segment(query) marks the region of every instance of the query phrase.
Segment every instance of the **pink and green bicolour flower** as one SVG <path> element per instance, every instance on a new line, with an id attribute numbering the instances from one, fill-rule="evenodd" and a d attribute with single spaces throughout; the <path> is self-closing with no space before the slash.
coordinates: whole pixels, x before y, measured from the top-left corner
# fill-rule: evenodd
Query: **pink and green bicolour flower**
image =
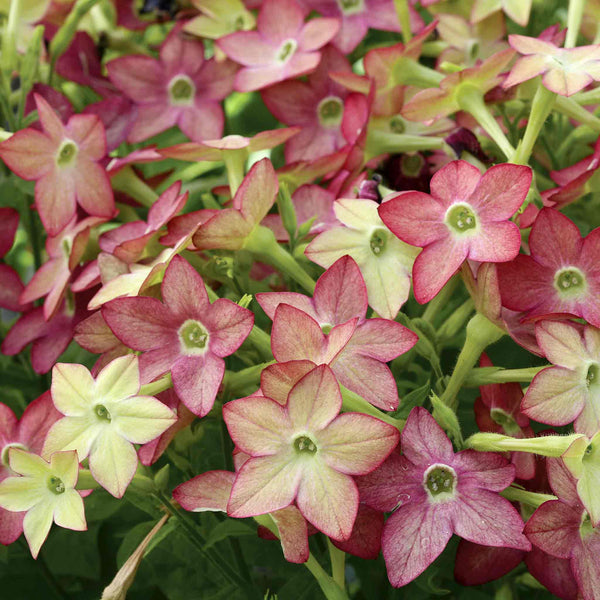
<path id="1" fill-rule="evenodd" d="M 557 426 L 566 425 L 574 421 L 575 431 L 591 437 L 600 429 L 600 330 L 589 325 L 582 328 L 570 323 L 544 320 L 536 325 L 536 337 L 539 345 L 544 354 L 555 366 L 545 369 L 536 375 L 528 389 L 522 403 L 522 410 L 526 415 L 539 422 Z"/>
<path id="2" fill-rule="evenodd" d="M 424 408 L 416 407 L 410 414 L 402 434 L 401 444 L 403 455 L 393 453 L 379 469 L 358 480 L 362 501 L 375 509 L 393 513 L 386 522 L 383 533 L 382 546 L 390 583 L 397 588 L 407 584 L 425 570 L 442 552 L 453 534 L 482 545 L 530 550 L 531 545 L 523 533 L 523 521 L 511 503 L 499 495 L 514 479 L 514 467 L 498 454 L 486 454 L 468 450 L 454 454 L 451 443 L 434 419 Z"/>
<path id="3" fill-rule="evenodd" d="M 11 476 L 0 482 L 0 507 L 19 513 L 26 512 L 23 521 L 23 530 L 33 556 L 37 558 L 40 549 L 48 534 L 53 521 L 59 526 L 78 531 L 87 530 L 82 497 L 75 489 L 79 471 L 79 462 L 77 453 L 73 451 L 57 452 L 53 453 L 48 463 L 38 455 L 17 448 L 13 448 L 8 451 L 10 469 L 19 476 Z"/>
<path id="4" fill-rule="evenodd" d="M 526 318 L 538 318 L 555 313 L 567 314 L 583 318 L 596 327 L 600 327 L 600 272 L 597 267 L 600 256 L 600 228 L 594 229 L 584 240 L 575 224 L 566 216 L 551 208 L 543 208 L 533 224 L 529 238 L 530 255 L 519 254 L 513 261 L 497 265 L 502 305 L 511 310 L 525 313 Z"/>
<path id="5" fill-rule="evenodd" d="M 142 382 L 147 383 L 170 371 L 176 393 L 190 410 L 198 416 L 204 416 L 211 410 L 225 370 L 224 358 L 235 352 L 248 335 L 253 325 L 253 313 L 226 299 L 218 299 L 211 305 L 202 278 L 185 259 L 175 256 L 167 268 L 161 287 L 163 302 L 150 297 L 117 298 L 103 307 L 102 312 L 104 318 L 118 339 L 131 348 L 142 353 L 139 358 Z"/>
<path id="6" fill-rule="evenodd" d="M 399 323 L 386 319 L 365 319 L 368 306 L 365 283 L 357 264 L 350 256 L 344 256 L 335 262 L 318 280 L 312 299 L 299 293 L 287 292 L 261 293 L 257 295 L 258 302 L 269 317 L 273 319 L 272 344 L 275 357 L 280 361 L 300 360 L 307 359 L 317 364 L 324 363 L 329 365 L 342 385 L 355 392 L 377 407 L 387 410 L 397 408 L 399 402 L 397 387 L 390 369 L 385 363 L 408 351 L 417 342 L 417 336 Z"/>
<path id="7" fill-rule="evenodd" d="M 284 80 L 293 78 L 312 72 L 318 65 L 322 55 L 317 51 L 334 38 L 339 28 L 339 20 L 330 18 L 316 18 L 304 23 L 304 11 L 295 0 L 264 0 L 257 18 L 257 31 L 239 31 L 220 38 L 216 44 L 229 58 L 244 66 L 235 77 L 235 90 L 245 92 L 254 91 Z"/>
<path id="8" fill-rule="evenodd" d="M 99 162 L 106 155 L 106 137 L 101 120 L 93 115 L 73 115 L 65 125 L 47 102 L 37 94 L 35 98 L 43 132 L 29 128 L 16 133 L 0 145 L 0 158 L 20 177 L 29 181 L 35 181 L 35 203 L 43 224 L 49 235 L 55 236 L 66 226 L 75 214 L 78 203 L 88 214 L 98 217 L 111 218 L 115 212 L 114 198 L 109 178 Z"/>
<path id="9" fill-rule="evenodd" d="M 300 379 L 291 389 L 285 406 L 269 398 L 246 398 L 226 403 L 222 413 L 235 445 L 251 457 L 237 473 L 228 504 L 228 513 L 235 517 L 245 517 L 270 513 L 295 503 L 306 520 L 331 538 L 344 540 L 350 537 L 359 506 L 358 490 L 352 476 L 367 474 L 381 464 L 398 443 L 399 434 L 395 428 L 373 417 L 357 413 L 340 414 L 342 399 L 337 381 L 330 368 L 322 364 Z"/>
<path id="10" fill-rule="evenodd" d="M 108 73 L 111 80 L 126 96 L 136 103 L 138 110 L 137 119 L 127 138 L 132 142 L 142 141 L 176 125 L 191 139 L 196 142 L 221 137 L 225 119 L 220 103 L 232 90 L 233 80 L 237 67 L 229 61 L 218 62 L 214 59 L 204 60 L 204 47 L 200 41 L 184 37 L 180 27 L 175 27 L 163 43 L 158 60 L 148 56 L 134 55 L 117 58 L 107 64 Z"/>
<path id="11" fill-rule="evenodd" d="M 138 461 L 134 444 L 143 444 L 151 441 L 160 435 L 174 423 L 176 418 L 172 410 L 154 397 L 138 395 L 140 390 L 138 356 L 128 355 L 114 360 L 101 370 L 95 380 L 84 365 L 59 363 L 53 368 L 51 392 L 55 408 L 65 416 L 54 424 L 49 431 L 44 445 L 43 456 L 51 456 L 58 451 L 76 450 L 80 461 L 89 457 L 90 471 L 95 480 L 115 497 L 122 497 L 138 466 Z"/>
<path id="12" fill-rule="evenodd" d="M 379 213 L 383 221 L 395 235 L 406 243 L 424 248 L 413 265 L 413 282 L 415 298 L 421 303 L 429 302 L 442 288 L 466 259 L 482 262 L 505 262 L 517 257 L 521 242 L 519 227 L 509 220 L 526 198 L 532 179 L 531 168 L 522 165 L 502 164 L 492 167 L 482 176 L 478 169 L 465 161 L 460 160 L 449 163 L 434 175 L 430 183 L 431 195 L 415 191 L 403 192 L 393 196 L 379 207 Z"/>

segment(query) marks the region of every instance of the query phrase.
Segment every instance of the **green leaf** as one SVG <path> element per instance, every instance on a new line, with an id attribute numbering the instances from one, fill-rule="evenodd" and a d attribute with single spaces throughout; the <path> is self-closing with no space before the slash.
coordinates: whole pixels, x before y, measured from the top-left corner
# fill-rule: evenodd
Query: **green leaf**
<path id="1" fill-rule="evenodd" d="M 443 403 L 433 391 L 431 394 L 431 400 L 433 407 L 433 416 L 441 427 L 442 427 L 458 448 L 462 448 L 464 444 L 460 424 L 456 415 L 453 410 Z"/>
<path id="2" fill-rule="evenodd" d="M 406 419 L 413 408 L 419 406 L 423 406 L 429 395 L 431 387 L 428 381 L 427 383 L 413 390 L 409 393 L 402 397 L 400 408 L 394 415 L 396 418 Z"/>
<path id="3" fill-rule="evenodd" d="M 248 525 L 244 522 L 238 519 L 227 519 L 218 523 L 211 531 L 205 545 L 206 550 L 215 544 L 229 537 L 254 536 L 256 535 L 256 530 Z"/>

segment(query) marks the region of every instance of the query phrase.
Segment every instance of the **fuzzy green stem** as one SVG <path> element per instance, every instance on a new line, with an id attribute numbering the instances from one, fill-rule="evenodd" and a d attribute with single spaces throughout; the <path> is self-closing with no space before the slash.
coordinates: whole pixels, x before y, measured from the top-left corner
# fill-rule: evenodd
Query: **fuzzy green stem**
<path id="1" fill-rule="evenodd" d="M 237 372 L 226 371 L 223 382 L 224 387 L 234 396 L 239 393 L 243 392 L 246 388 L 252 385 L 258 385 L 260 382 L 260 376 L 263 370 L 268 366 L 274 363 L 274 361 L 267 362 L 252 366 Z"/>
<path id="2" fill-rule="evenodd" d="M 77 480 L 76 489 L 80 490 L 84 490 L 97 489 L 101 487 L 92 476 L 90 471 L 86 469 L 80 469 Z"/>
<path id="3" fill-rule="evenodd" d="M 543 126 L 554 105 L 557 94 L 549 90 L 540 82 L 532 102 L 531 109 L 525 133 L 516 150 L 512 158 L 511 162 L 517 164 L 527 165 L 536 141 Z"/>
<path id="4" fill-rule="evenodd" d="M 394 80 L 397 85 L 411 85 L 423 88 L 434 87 L 438 87 L 440 83 L 445 77 L 442 73 L 428 67 L 411 58 L 403 57 L 398 60 L 394 67 Z"/>
<path id="5" fill-rule="evenodd" d="M 555 495 L 531 492 L 517 487 L 510 486 L 501 492 L 499 494 L 512 502 L 520 502 L 532 507 L 537 508 L 546 501 L 558 499 Z"/>
<path id="6" fill-rule="evenodd" d="M 401 432 L 404 426 L 405 420 L 397 419 L 373 406 L 363 398 L 354 392 L 340 385 L 343 401 L 342 410 L 349 412 L 357 412 L 373 416 L 395 427 Z"/>
<path id="7" fill-rule="evenodd" d="M 554 108 L 560 113 L 578 122 L 583 125 L 586 125 L 596 132 L 600 132 L 600 119 L 586 110 L 572 98 L 558 95 L 556 99 Z"/>
<path id="8" fill-rule="evenodd" d="M 593 89 L 585 92 L 578 93 L 570 98 L 581 105 L 592 105 L 600 103 L 600 86 Z"/>
<path id="9" fill-rule="evenodd" d="M 278 243 L 272 230 L 266 227 L 257 225 L 245 241 L 244 248 L 252 253 L 259 260 L 273 266 L 286 275 L 295 281 L 301 286 L 312 296 L 315 288 L 315 283 L 312 279 L 297 262 L 292 255 L 288 252 Z"/>
<path id="10" fill-rule="evenodd" d="M 514 153 L 514 149 L 484 102 L 482 91 L 470 84 L 464 83 L 458 87 L 456 94 L 456 98 L 460 108 L 472 115 L 494 141 L 509 161 Z"/>
<path id="11" fill-rule="evenodd" d="M 498 367 L 493 367 L 473 368 L 463 383 L 464 387 L 478 387 L 483 385 L 507 383 L 511 382 L 528 383 L 541 371 L 549 366 L 544 364 L 544 366 L 519 369 L 505 369 Z"/>
<path id="12" fill-rule="evenodd" d="M 306 567 L 316 579 L 327 600 L 349 600 L 346 593 L 323 569 L 316 559 L 310 554 L 308 559 L 304 564 Z"/>
<path id="13" fill-rule="evenodd" d="M 409 5 L 407 0 L 394 0 L 394 4 L 400 25 L 401 29 L 401 33 L 404 44 L 407 44 L 412 38 L 410 18 Z"/>
<path id="14" fill-rule="evenodd" d="M 8 19 L 2 42 L 2 67 L 5 73 L 10 77 L 12 73 L 17 67 L 17 32 L 19 24 L 21 9 L 21 0 L 12 0 L 9 4 L 9 10 Z"/>
<path id="15" fill-rule="evenodd" d="M 564 48 L 571 48 L 575 47 L 585 5 L 585 0 L 569 0 L 569 5 L 567 21 L 567 31 L 564 44 Z"/>
<path id="16" fill-rule="evenodd" d="M 465 302 L 455 309 L 455 310 L 443 323 L 438 330 L 438 338 L 441 340 L 448 340 L 453 338 L 458 332 L 464 328 L 464 325 L 471 315 L 474 309 L 474 302 L 472 298 L 468 298 Z"/>
<path id="17" fill-rule="evenodd" d="M 327 542 L 330 557 L 333 581 L 343 590 L 345 589 L 345 553 L 334 545 L 328 537 Z"/>
<path id="18" fill-rule="evenodd" d="M 271 348 L 271 338 L 265 331 L 256 326 L 254 326 L 247 338 L 248 342 L 254 346 L 259 352 L 262 358 L 266 360 L 270 360 L 274 357 Z"/>
<path id="19" fill-rule="evenodd" d="M 467 377 L 479 359 L 484 349 L 489 345 L 497 341 L 505 333 L 480 313 L 476 313 L 471 319 L 467 325 L 465 343 L 459 355 L 456 365 L 446 388 L 441 397 L 441 401 L 452 409 L 456 409 L 458 403 L 457 395 Z"/>
<path id="20" fill-rule="evenodd" d="M 223 150 L 223 159 L 227 172 L 231 196 L 233 197 L 237 191 L 244 177 L 244 173 L 247 154 L 247 149 L 237 149 L 235 150 Z"/>
<path id="21" fill-rule="evenodd" d="M 373 157 L 388 153 L 395 154 L 419 151 L 435 150 L 440 149 L 444 146 L 444 142 L 443 138 L 412 135 L 393 133 L 380 130 L 372 130 L 368 132 L 366 144 L 366 157 Z"/>
<path id="22" fill-rule="evenodd" d="M 114 190 L 125 193 L 130 196 L 142 205 L 146 207 L 151 207 L 158 198 L 158 194 L 143 181 L 138 177 L 131 167 L 127 166 L 111 177 L 111 183 Z"/>
<path id="23" fill-rule="evenodd" d="M 147 384 L 141 386 L 140 391 L 140 395 L 150 396 L 154 396 L 159 393 L 171 388 L 173 385 L 171 375 L 172 374 L 168 373 L 166 375 L 157 380 Z"/>
<path id="24" fill-rule="evenodd" d="M 571 446 L 575 442 L 586 437 L 581 434 L 575 434 L 563 436 L 543 436 L 535 438 L 515 438 L 500 434 L 484 432 L 486 433 L 477 433 L 473 435 L 465 441 L 466 447 L 479 451 L 488 452 L 525 452 L 537 454 L 542 456 L 559 457 L 563 455 Z"/>
<path id="25" fill-rule="evenodd" d="M 453 276 L 442 289 L 427 305 L 422 315 L 422 319 L 432 324 L 438 314 L 447 304 L 452 297 L 459 281 L 459 277 Z"/>

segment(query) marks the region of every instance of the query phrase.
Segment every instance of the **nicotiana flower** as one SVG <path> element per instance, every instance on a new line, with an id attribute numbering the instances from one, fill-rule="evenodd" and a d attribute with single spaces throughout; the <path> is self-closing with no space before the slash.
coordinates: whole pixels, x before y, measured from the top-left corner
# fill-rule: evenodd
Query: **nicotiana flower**
<path id="1" fill-rule="evenodd" d="M 522 533 L 523 521 L 512 505 L 497 493 L 507 487 L 514 480 L 514 467 L 498 454 L 480 454 L 470 449 L 454 454 L 451 443 L 434 419 L 424 408 L 418 407 L 411 411 L 403 432 L 401 441 L 403 456 L 393 453 L 380 468 L 358 481 L 362 501 L 376 509 L 393 513 L 385 523 L 382 546 L 390 583 L 396 587 L 404 586 L 425 570 L 442 552 L 453 533 L 465 539 L 484 545 L 530 550 L 531 545 Z"/>
<path id="2" fill-rule="evenodd" d="M 600 592 L 600 529 L 592 524 L 578 496 L 575 480 L 559 459 L 548 459 L 547 465 L 550 484 L 558 499 L 545 502 L 535 512 L 528 521 L 525 527 L 525 533 L 532 543 L 551 556 L 569 560 L 571 568 L 582 598 L 586 600 L 595 600 Z"/>
<path id="3" fill-rule="evenodd" d="M 406 243 L 424 248 L 415 261 L 413 268 L 413 281 L 415 298 L 421 303 L 431 301 L 466 259 L 482 262 L 500 262 L 509 261 L 516 257 L 519 251 L 521 240 L 519 228 L 509 220 L 525 200 L 531 183 L 532 171 L 528 166 L 502 164 L 492 167 L 482 176 L 478 169 L 463 160 L 450 162 L 433 176 L 430 187 L 431 195 L 418 192 L 403 192 L 393 196 L 379 207 L 379 213 L 383 221 L 392 232 Z"/>
<path id="4" fill-rule="evenodd" d="M 264 0 L 257 18 L 257 31 L 239 31 L 220 38 L 216 45 L 230 58 L 243 66 L 234 79 L 236 91 L 251 91 L 260 89 L 279 81 L 296 77 L 313 71 L 319 63 L 321 56 L 318 50 L 327 44 L 336 34 L 339 28 L 339 20 L 330 18 L 316 18 L 304 23 L 304 12 L 296 0 Z"/>
<path id="5" fill-rule="evenodd" d="M 398 403 L 397 387 L 391 372 L 385 363 L 410 349 L 417 341 L 417 336 L 398 323 L 385 319 L 366 319 L 367 298 L 364 280 L 356 263 L 349 255 L 337 260 L 317 281 L 313 298 L 296 293 L 288 292 L 258 294 L 257 299 L 262 308 L 273 321 L 272 342 L 274 355 L 280 361 L 307 359 L 317 364 L 326 363 L 330 366 L 340 383 L 363 397 L 369 402 L 385 410 L 397 407 Z M 340 333 L 349 327 L 349 338 Z M 300 329 L 307 338 L 299 337 Z"/>
<path id="6" fill-rule="evenodd" d="M 94 479 L 115 497 L 122 497 L 136 470 L 138 462 L 134 444 L 144 444 L 156 438 L 173 424 L 176 418 L 172 410 L 154 397 L 139 395 L 140 385 L 137 356 L 129 355 L 114 360 L 101 370 L 95 380 L 84 365 L 59 363 L 53 368 L 51 392 L 55 408 L 65 416 L 53 425 L 49 432 L 44 445 L 43 456 L 51 456 L 59 450 L 76 450 L 79 460 L 89 457 L 90 470 Z"/>
<path id="7" fill-rule="evenodd" d="M 19 420 L 8 406 L 0 403 L 0 482 L 12 474 L 9 464 L 9 449 L 14 448 L 19 448 L 36 454 L 41 452 L 47 432 L 54 422 L 62 416 L 54 407 L 49 390 L 29 404 Z M 23 520 L 24 514 L 0 509 L 0 544 L 8 545 L 12 543 L 19 537 L 23 530 Z"/>
<path id="8" fill-rule="evenodd" d="M 516 62 L 507 78 L 503 83 L 503 87 L 508 88 L 530 79 L 538 75 L 542 75 L 542 81 L 545 87 L 558 94 L 565 96 L 570 96 L 581 90 L 594 81 L 600 81 L 600 45 L 581 46 L 574 48 L 561 48 L 549 41 L 514 34 L 509 36 L 509 43 L 515 50 L 524 55 Z"/>
<path id="9" fill-rule="evenodd" d="M 184 31 L 197 36 L 210 39 L 218 39 L 230 33 L 241 30 L 248 30 L 253 28 L 255 24 L 255 19 L 253 15 L 245 6 L 242 0 L 192 0 L 192 5 L 202 13 L 186 22 L 184 26 Z"/>
<path id="10" fill-rule="evenodd" d="M 367 288 L 369 305 L 382 317 L 394 319 L 400 308 L 409 297 L 412 265 L 419 250 L 401 241 L 393 235 L 378 215 L 378 205 L 376 201 L 361 199 L 339 199 L 334 204 L 335 216 L 343 226 L 333 227 L 317 236 L 307 247 L 305 253 L 309 259 L 326 268 L 345 255 L 351 256 L 359 266 Z"/>
<path id="11" fill-rule="evenodd" d="M 478 23 L 489 16 L 499 11 L 502 11 L 515 22 L 524 27 L 528 25 L 533 0 L 475 0 L 472 7 L 470 19 L 472 23 Z"/>
<path id="12" fill-rule="evenodd" d="M 535 376 L 523 400 L 522 409 L 525 414 L 539 422 L 557 426 L 565 425 L 575 421 L 574 430 L 590 437 L 600 430 L 600 330 L 591 326 L 580 327 L 570 323 L 545 320 L 536 324 L 536 335 L 538 343 L 545 356 L 555 365 L 543 370 Z"/>
<path id="13" fill-rule="evenodd" d="M 324 364 L 312 370 L 295 384 L 290 392 L 285 407 L 270 398 L 245 398 L 227 403 L 223 408 L 224 418 L 231 436 L 237 446 L 251 457 L 240 469 L 233 485 L 228 505 L 228 514 L 237 518 L 269 513 L 289 506 L 294 500 L 303 516 L 318 529 L 334 539 L 346 539 L 350 537 L 358 509 L 359 501 L 358 492 L 352 476 L 369 473 L 385 459 L 397 444 L 399 436 L 395 428 L 373 417 L 357 413 L 339 414 L 342 402 L 338 384 L 332 371 Z"/>
<path id="14" fill-rule="evenodd" d="M 10 266 L 0 261 L 0 277 L 3 283 L 0 287 L 0 307 L 17 312 L 28 307 L 22 306 L 19 299 L 24 287 L 19 274 Z M 0 258 L 3 258 L 12 248 L 19 221 L 19 214 L 15 209 L 3 206 L 0 210 Z"/>
<path id="15" fill-rule="evenodd" d="M 161 287 L 163 302 L 151 297 L 118 298 L 104 306 L 102 312 L 104 318 L 118 339 L 134 350 L 143 352 L 139 357 L 142 382 L 146 383 L 167 372 L 171 372 L 174 388 L 185 405 L 198 416 L 204 416 L 211 410 L 225 370 L 224 358 L 237 350 L 249 333 L 253 325 L 253 313 L 226 299 L 219 299 L 211 305 L 202 278 L 192 266 L 183 258 L 175 256 L 167 268 Z"/>
<path id="16" fill-rule="evenodd" d="M 35 98 L 43 132 L 27 129 L 19 131 L 0 145 L 0 158 L 18 175 L 26 180 L 35 180 L 35 204 L 48 235 L 55 236 L 66 226 L 75 214 L 77 202 L 91 216 L 110 218 L 115 212 L 113 194 L 108 176 L 99 162 L 106 155 L 106 142 L 104 128 L 99 118 L 93 115 L 72 115 L 65 126 L 46 100 L 37 94 Z"/>
<path id="17" fill-rule="evenodd" d="M 33 556 L 37 558 L 40 549 L 48 534 L 53 521 L 59 526 L 73 530 L 82 531 L 87 529 L 82 498 L 75 488 L 78 479 L 79 465 L 78 454 L 74 451 L 54 452 L 48 463 L 38 455 L 13 447 L 9 452 L 9 463 L 11 470 L 20 476 L 11 476 L 0 482 L 0 507 L 15 512 L 26 512 L 23 521 L 23 530 Z"/>
<path id="18" fill-rule="evenodd" d="M 218 62 L 213 59 L 204 60 L 204 47 L 199 40 L 183 38 L 181 27 L 175 27 L 163 43 L 158 60 L 147 56 L 130 55 L 114 59 L 107 64 L 108 73 L 111 80 L 123 93 L 138 105 L 138 117 L 127 139 L 132 142 L 139 142 L 157 134 L 177 124 L 183 133 L 196 142 L 221 137 L 225 118 L 220 103 L 231 91 L 237 66 L 229 61 Z"/>
<path id="19" fill-rule="evenodd" d="M 576 226 L 568 217 L 553 209 L 543 207 L 533 225 L 529 238 L 530 255 L 519 254 L 513 261 L 497 265 L 499 282 L 503 307 L 524 313 L 527 318 L 537 318 L 555 313 L 564 313 L 583 318 L 596 327 L 600 327 L 600 273 L 597 269 L 600 252 L 600 228 L 594 229 L 584 240 Z"/>

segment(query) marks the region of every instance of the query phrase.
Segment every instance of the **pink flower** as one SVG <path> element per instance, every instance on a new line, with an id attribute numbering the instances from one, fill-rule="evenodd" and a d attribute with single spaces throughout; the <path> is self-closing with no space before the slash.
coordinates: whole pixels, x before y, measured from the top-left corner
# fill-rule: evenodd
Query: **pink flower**
<path id="1" fill-rule="evenodd" d="M 415 261 L 413 268 L 413 281 L 415 298 L 421 303 L 431 301 L 466 259 L 482 262 L 499 262 L 510 261 L 518 254 L 521 242 L 519 227 L 508 220 L 522 204 L 528 192 L 532 177 L 530 167 L 508 164 L 502 164 L 492 167 L 482 176 L 477 168 L 464 161 L 453 161 L 436 173 L 431 180 L 431 195 L 418 192 L 404 192 L 393 196 L 379 207 L 379 214 L 384 222 L 394 234 L 406 243 L 424 248 Z"/>
<path id="2" fill-rule="evenodd" d="M 314 71 L 322 57 L 318 50 L 334 38 L 339 28 L 339 20 L 329 18 L 315 18 L 304 24 L 304 12 L 295 0 L 264 0 L 259 13 L 257 23 L 257 31 L 241 31 L 230 34 L 218 40 L 216 45 L 230 58 L 244 66 L 235 77 L 235 88 L 239 91 L 251 91 L 261 89 L 279 81 L 296 77 Z"/>
<path id="3" fill-rule="evenodd" d="M 129 141 L 134 142 L 142 141 L 175 125 L 179 126 L 182 132 L 195 142 L 220 137 L 223 131 L 224 117 L 220 103 L 231 91 L 236 66 L 228 61 L 218 63 L 213 59 L 205 61 L 202 42 L 183 38 L 179 27 L 175 27 L 161 46 L 159 59 L 136 55 L 126 56 L 110 61 L 107 65 L 110 80 L 139 107 L 138 118 L 129 135 Z"/>
<path id="4" fill-rule="evenodd" d="M 0 482 L 12 474 L 8 464 L 8 452 L 10 448 L 17 447 L 35 453 L 41 452 L 47 432 L 53 424 L 62 416 L 54 407 L 49 390 L 29 404 L 19 421 L 10 408 L 0 402 Z M 12 543 L 19 537 L 23 530 L 23 524 L 24 512 L 13 512 L 0 508 L 0 544 L 8 545 Z"/>
<path id="5" fill-rule="evenodd" d="M 348 90 L 337 83 L 328 76 L 331 71 L 351 72 L 350 65 L 344 56 L 333 47 L 326 47 L 322 53 L 322 58 L 317 69 L 308 78 L 306 82 L 298 80 L 286 81 L 269 87 L 262 91 L 262 98 L 269 109 L 278 120 L 288 125 L 301 126 L 303 130 L 287 142 L 285 154 L 287 162 L 318 158 L 332 153 L 346 146 L 347 142 L 342 132 L 342 123 Z"/>
<path id="6" fill-rule="evenodd" d="M 342 385 L 355 392 L 372 404 L 384 410 L 392 410 L 398 407 L 398 396 L 397 387 L 390 369 L 385 363 L 408 351 L 417 342 L 417 336 L 395 321 L 384 319 L 366 319 L 367 295 L 364 280 L 356 263 L 351 257 L 345 256 L 336 261 L 319 279 L 312 299 L 301 294 L 289 292 L 257 294 L 257 299 L 262 308 L 273 321 L 272 340 L 273 354 L 278 361 L 307 360 L 317 364 L 328 364 Z"/>
<path id="7" fill-rule="evenodd" d="M 399 587 L 408 583 L 425 570 L 441 553 L 453 534 L 482 545 L 530 550 L 531 545 L 522 533 L 523 521 L 512 505 L 497 493 L 507 487 L 514 479 L 514 467 L 498 454 L 480 454 L 470 449 L 454 454 L 451 443 L 434 419 L 424 408 L 416 407 L 410 414 L 402 434 L 401 442 L 403 455 L 393 454 L 378 470 L 358 480 L 362 500 L 369 506 L 387 512 L 394 511 L 385 524 L 382 541 L 383 553 L 392 586 Z"/>
<path id="8" fill-rule="evenodd" d="M 204 416 L 211 410 L 225 370 L 224 357 L 234 353 L 250 332 L 253 324 L 253 316 L 251 312 L 225 299 L 219 299 L 211 306 L 202 278 L 182 257 L 175 256 L 167 268 L 161 287 L 164 304 L 154 298 L 147 297 L 117 298 L 102 308 L 104 318 L 116 336 L 129 347 L 142 352 L 140 356 L 140 373 L 143 382 L 149 382 L 170 371 L 176 393 L 187 407 L 197 416 Z"/>
<path id="9" fill-rule="evenodd" d="M 540 212 L 531 230 L 529 241 L 530 255 L 519 254 L 512 262 L 497 265 L 502 302 L 503 306 L 515 311 L 524 311 L 527 318 L 536 318 L 554 313 L 564 313 L 584 318 L 592 325 L 600 327 L 600 273 L 597 268 L 600 257 L 600 228 L 596 229 L 583 239 L 576 225 L 564 215 L 553 209 L 544 208 Z"/>
<path id="10" fill-rule="evenodd" d="M 43 224 L 49 235 L 55 236 L 66 226 L 75 214 L 77 202 L 89 214 L 98 217 L 111 218 L 115 212 L 114 200 L 109 178 L 99 162 L 106 155 L 106 142 L 104 128 L 99 118 L 92 115 L 74 115 L 64 124 L 46 101 L 40 95 L 35 97 L 43 132 L 27 129 L 18 132 L 0 145 L 0 158 L 19 176 L 26 180 L 35 180 L 35 202 Z"/>
<path id="11" fill-rule="evenodd" d="M 359 504 L 358 492 L 352 476 L 368 473 L 377 467 L 389 454 L 397 444 L 399 435 L 395 428 L 373 417 L 357 413 L 339 414 L 342 402 L 338 384 L 331 370 L 323 364 L 312 370 L 295 384 L 290 392 L 285 407 L 270 398 L 245 398 L 227 403 L 223 409 L 224 418 L 231 436 L 236 445 L 251 457 L 242 467 L 235 478 L 228 505 L 228 513 L 237 518 L 269 513 L 287 507 L 295 500 L 302 515 L 319 530 L 335 539 L 348 539 L 351 535 Z"/>
<path id="12" fill-rule="evenodd" d="M 17 312 L 27 307 L 21 305 L 19 298 L 24 288 L 19 275 L 12 267 L 0 262 L 0 278 L 2 281 L 0 288 L 0 307 Z M 0 210 L 0 258 L 3 258 L 10 250 L 13 244 L 19 221 L 19 214 L 15 209 L 3 206 Z"/>

